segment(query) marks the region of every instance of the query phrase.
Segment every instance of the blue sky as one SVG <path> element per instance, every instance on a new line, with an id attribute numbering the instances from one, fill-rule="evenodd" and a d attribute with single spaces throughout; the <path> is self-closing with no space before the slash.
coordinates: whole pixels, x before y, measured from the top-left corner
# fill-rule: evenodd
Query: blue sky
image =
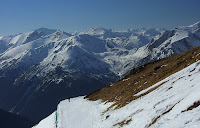
<path id="1" fill-rule="evenodd" d="M 188 25 L 192 24 L 200 20 L 200 0 L 0 0 L 0 35 L 5 35 L 16 34 L 22 32 L 26 32 L 42 27 L 57 29 L 62 30 L 67 32 L 80 31 L 85 31 L 86 29 L 99 27 L 110 28 L 117 30 L 122 30 L 130 28 L 153 27 L 161 27 L 170 29 L 177 26 Z"/>

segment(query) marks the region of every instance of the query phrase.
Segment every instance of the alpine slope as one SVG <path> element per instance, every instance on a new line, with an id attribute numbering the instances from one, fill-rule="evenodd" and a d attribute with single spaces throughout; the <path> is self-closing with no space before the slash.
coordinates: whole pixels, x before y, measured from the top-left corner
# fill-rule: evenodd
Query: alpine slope
<path id="1" fill-rule="evenodd" d="M 149 29 L 133 29 L 122 31 L 115 31 L 111 29 L 97 28 L 93 28 L 83 32 L 72 34 L 61 31 L 44 28 L 37 29 L 31 32 L 16 34 L 18 35 L 4 36 L 0 37 L 0 82 L 2 83 L 0 87 L 0 107 L 5 110 L 25 116 L 37 122 L 51 113 L 55 110 L 58 103 L 63 99 L 84 95 L 86 95 L 104 86 L 121 79 L 128 74 L 131 70 L 147 63 L 151 62 L 180 53 L 200 45 L 200 22 L 189 26 L 178 27 L 172 30 L 166 30 L 153 28 Z M 5 102 L 5 98 L 8 100 Z"/>
<path id="2" fill-rule="evenodd" d="M 183 53 L 151 63 L 145 65 L 132 71 L 134 74 L 130 74 L 126 77 L 119 81 L 94 92 L 87 96 L 82 96 L 64 100 L 58 104 L 56 111 L 46 118 L 42 120 L 39 124 L 32 128 L 106 128 L 117 128 L 121 127 L 126 128 L 174 128 L 174 127 L 181 128 L 198 128 L 200 125 L 200 63 L 200 47 L 196 48 Z M 166 71 L 165 78 L 152 85 L 150 79 L 153 75 L 159 79 Z M 122 97 L 125 92 L 127 97 L 135 97 L 130 101 Z M 110 97 L 104 97 L 106 90 L 110 93 Z M 114 98 L 112 101 L 112 94 L 117 91 L 121 92 L 119 95 L 114 93 Z M 177 63 L 178 67 L 182 67 L 182 69 L 174 72 L 173 68 L 177 69 Z M 143 70 L 143 69 L 151 67 L 152 67 L 149 71 Z M 132 92 L 124 91 L 124 87 Z M 140 79 L 134 78 L 138 74 Z M 119 86 L 118 90 L 116 90 L 115 86 Z M 124 101 L 125 105 L 120 106 Z M 168 69 L 172 69 L 169 74 Z M 153 67 L 152 65 L 157 65 Z M 145 82 L 142 80 L 145 79 Z M 135 74 L 136 70 L 137 74 Z"/>

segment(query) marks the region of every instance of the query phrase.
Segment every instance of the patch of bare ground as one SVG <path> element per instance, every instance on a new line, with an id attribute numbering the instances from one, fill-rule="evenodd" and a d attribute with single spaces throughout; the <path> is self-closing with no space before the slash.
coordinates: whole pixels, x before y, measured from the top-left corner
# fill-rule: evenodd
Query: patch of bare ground
<path id="1" fill-rule="evenodd" d="M 125 125 L 130 124 L 128 123 L 132 121 L 131 117 L 138 113 L 141 113 L 139 112 L 143 111 L 143 109 L 140 109 L 136 111 L 129 116 L 130 119 L 121 121 L 121 122 L 115 124 L 112 126 L 117 126 L 118 125 L 122 127 Z"/>
<path id="2" fill-rule="evenodd" d="M 113 125 L 114 126 L 120 125 L 118 126 L 122 127 L 123 127 L 123 126 L 128 124 L 128 123 L 132 121 L 132 119 L 128 119 L 130 120 L 124 120 L 118 123 Z"/>
<path id="3" fill-rule="evenodd" d="M 179 100 L 179 102 L 172 106 L 171 108 L 160 115 L 159 115 L 155 118 L 153 119 L 151 123 L 144 127 L 147 128 L 151 126 L 156 123 L 159 118 L 161 118 L 161 116 L 163 116 L 171 111 L 176 105 L 177 104 L 180 102 Z"/>
<path id="4" fill-rule="evenodd" d="M 199 57 L 200 51 L 200 47 L 197 47 L 182 53 L 163 59 L 150 63 L 146 64 L 142 66 L 132 70 L 129 75 L 128 75 L 124 78 L 111 85 L 113 86 L 106 86 L 84 97 L 90 100 L 95 101 L 100 99 L 104 102 L 114 102 L 114 103 L 108 110 L 113 107 L 115 106 L 115 109 L 120 108 L 124 106 L 132 101 L 137 99 L 153 91 L 162 85 L 163 84 L 159 85 L 158 86 L 139 96 L 133 96 L 143 90 L 148 88 L 160 81 L 173 74 L 179 71 L 197 61 L 200 60 L 200 55 Z"/>
<path id="5" fill-rule="evenodd" d="M 181 77 L 171 83 L 173 84 L 177 81 L 185 77 L 184 75 L 183 77 Z"/>
<path id="6" fill-rule="evenodd" d="M 196 102 L 188 108 L 185 110 L 181 112 L 184 112 L 189 111 L 193 109 L 198 107 L 199 105 L 200 107 L 200 101 L 198 101 Z"/>

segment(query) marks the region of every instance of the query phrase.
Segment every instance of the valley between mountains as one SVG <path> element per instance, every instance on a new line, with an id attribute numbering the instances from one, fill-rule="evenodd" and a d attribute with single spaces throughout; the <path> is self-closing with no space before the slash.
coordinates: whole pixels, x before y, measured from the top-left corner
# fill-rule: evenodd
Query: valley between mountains
<path id="1" fill-rule="evenodd" d="M 81 125 L 86 127 L 155 127 L 165 126 L 165 122 L 169 118 L 168 113 L 174 110 L 171 115 L 169 121 L 173 118 L 178 119 L 189 114 L 194 114 L 195 119 L 188 123 L 188 126 L 199 124 L 197 120 L 198 106 L 199 102 L 198 87 L 198 73 L 199 68 L 198 64 L 199 56 L 200 36 L 200 21 L 192 25 L 178 27 L 172 30 L 156 29 L 157 28 L 145 29 L 134 29 L 122 31 L 115 31 L 110 29 L 98 28 L 90 29 L 84 32 L 76 33 L 72 34 L 57 30 L 42 28 L 30 32 L 13 35 L 0 37 L 0 108 L 26 117 L 33 121 L 37 122 L 46 117 L 36 127 L 71 127 L 75 128 Z M 182 108 L 173 109 L 180 104 L 184 104 Z M 193 103 L 197 105 L 190 110 L 189 108 Z M 175 118 L 173 114 L 179 114 L 180 117 Z M 134 123 L 141 119 L 145 122 Z M 191 84 L 192 87 L 186 86 Z M 190 93 L 194 90 L 194 94 Z M 72 97 L 83 96 L 76 98 Z M 88 116 L 88 111 L 91 111 Z M 70 100 L 63 100 L 71 98 Z M 155 98 L 155 100 L 150 99 Z"/>

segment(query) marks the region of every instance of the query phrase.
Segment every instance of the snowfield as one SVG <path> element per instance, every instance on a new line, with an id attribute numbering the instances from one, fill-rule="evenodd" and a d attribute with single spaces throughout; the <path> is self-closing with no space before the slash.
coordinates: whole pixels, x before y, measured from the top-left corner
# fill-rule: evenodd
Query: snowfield
<path id="1" fill-rule="evenodd" d="M 108 107 L 112 105 L 112 103 L 106 103 L 99 101 L 90 101 L 81 97 L 74 98 L 65 100 L 59 103 L 57 111 L 42 121 L 37 125 L 33 128 L 47 128 L 46 125 L 51 124 L 48 128 L 55 128 L 57 123 L 57 128 L 110 128 L 114 127 L 133 128 L 143 128 L 147 127 L 156 128 L 170 128 L 174 127 L 179 128 L 199 128 L 200 124 L 200 106 L 194 106 L 195 101 L 197 104 L 200 100 L 200 61 L 197 62 L 170 76 L 154 85 L 153 86 L 158 86 L 162 84 L 159 88 L 143 96 L 138 99 L 133 101 L 127 105 L 119 109 L 113 109 L 106 111 Z M 148 88 L 139 93 L 146 93 L 149 88 Z M 55 120 L 57 112 L 57 122 Z M 124 122 L 123 126 L 121 122 Z"/>

